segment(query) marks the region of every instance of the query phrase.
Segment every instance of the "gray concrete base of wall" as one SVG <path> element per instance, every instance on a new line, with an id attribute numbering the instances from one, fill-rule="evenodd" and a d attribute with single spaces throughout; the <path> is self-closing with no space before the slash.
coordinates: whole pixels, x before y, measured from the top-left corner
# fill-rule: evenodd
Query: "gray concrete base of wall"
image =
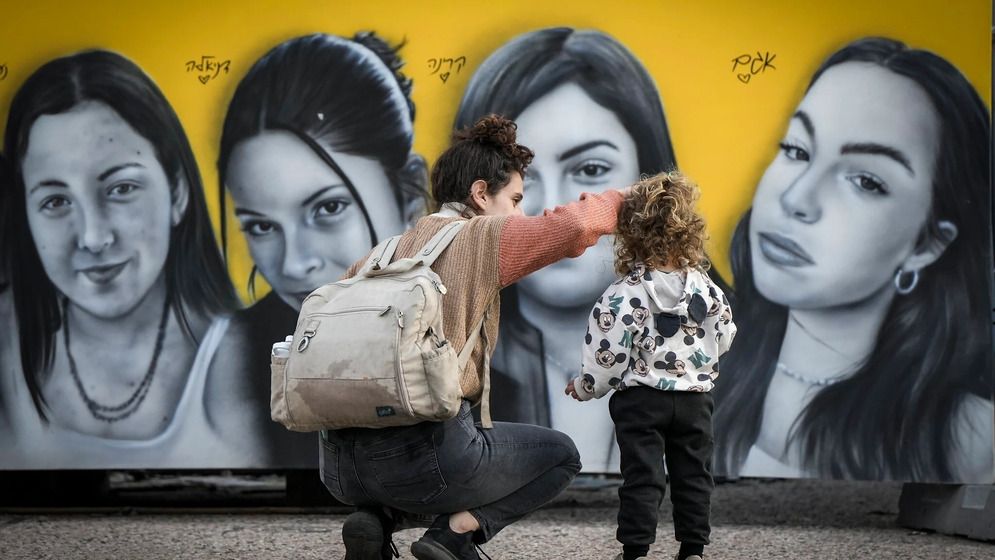
<path id="1" fill-rule="evenodd" d="M 995 541 L 995 485 L 953 485 L 908 483 L 903 486 L 899 502 L 898 523 L 904 527 L 929 530 L 945 534 L 963 536 L 976 540 Z"/>

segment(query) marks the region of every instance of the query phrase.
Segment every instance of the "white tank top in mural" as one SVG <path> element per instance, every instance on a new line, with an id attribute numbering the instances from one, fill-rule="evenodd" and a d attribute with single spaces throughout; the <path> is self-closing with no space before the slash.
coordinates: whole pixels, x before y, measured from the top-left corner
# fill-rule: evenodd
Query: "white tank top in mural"
<path id="1" fill-rule="evenodd" d="M 57 425 L 43 422 L 34 408 L 22 374 L 3 374 L 2 386 L 10 422 L 8 433 L 0 435 L 0 468 L 8 469 L 177 468 L 226 468 L 242 466 L 253 462 L 240 451 L 239 441 L 229 437 L 227 441 L 218 434 L 209 421 L 204 399 L 205 387 L 212 361 L 229 326 L 230 317 L 223 317 L 214 321 L 202 339 L 185 386 L 170 423 L 163 432 L 152 438 L 144 440 L 111 439 L 73 431 Z"/>

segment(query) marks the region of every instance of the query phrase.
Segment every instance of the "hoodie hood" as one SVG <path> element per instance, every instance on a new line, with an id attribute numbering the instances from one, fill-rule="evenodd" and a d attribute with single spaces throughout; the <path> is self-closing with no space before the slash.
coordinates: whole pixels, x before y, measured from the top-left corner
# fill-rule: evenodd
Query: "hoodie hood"
<path id="1" fill-rule="evenodd" d="M 641 263 L 636 265 L 631 273 L 620 281 L 633 286 L 640 285 L 645 289 L 651 303 L 650 312 L 654 315 L 660 314 L 680 317 L 680 324 L 702 325 L 709 315 L 715 315 L 724 303 L 723 298 L 703 271 L 697 268 L 691 268 L 670 272 L 648 269 Z"/>

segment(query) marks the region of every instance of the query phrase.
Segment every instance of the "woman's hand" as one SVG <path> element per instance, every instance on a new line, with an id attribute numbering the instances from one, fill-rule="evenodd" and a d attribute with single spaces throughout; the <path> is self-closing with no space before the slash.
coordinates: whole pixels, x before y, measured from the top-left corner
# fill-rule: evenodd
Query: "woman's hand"
<path id="1" fill-rule="evenodd" d="M 578 396 L 574 384 L 574 380 L 571 380 L 567 385 L 565 389 L 565 394 L 570 396 L 574 398 L 575 400 L 579 401 L 583 400 Z"/>

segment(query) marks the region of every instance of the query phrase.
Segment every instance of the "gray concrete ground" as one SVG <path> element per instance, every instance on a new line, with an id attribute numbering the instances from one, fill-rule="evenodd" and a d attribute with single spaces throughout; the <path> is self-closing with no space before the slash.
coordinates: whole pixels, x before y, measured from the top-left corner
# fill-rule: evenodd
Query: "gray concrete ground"
<path id="1" fill-rule="evenodd" d="M 8 510 L 0 515 L 0 559 L 205 559 L 326 560 L 344 557 L 339 533 L 347 512 L 341 508 L 302 510 L 267 508 L 198 510 L 170 508 L 115 509 L 55 513 L 37 510 Z M 838 558 L 995 559 L 995 544 L 901 528 L 895 523 L 901 484 L 812 481 L 743 481 L 718 485 L 712 502 L 713 544 L 706 551 L 707 559 L 834 559 Z M 484 550 L 495 560 L 568 558 L 572 560 L 611 559 L 620 549 L 613 536 L 617 501 L 614 484 L 588 480 L 574 486 L 547 507 L 500 533 Z M 671 558 L 677 547 L 673 539 L 669 502 L 661 509 L 658 539 L 650 558 Z M 421 532 L 413 528 L 394 535 L 403 558 L 412 558 L 408 548 Z"/>

